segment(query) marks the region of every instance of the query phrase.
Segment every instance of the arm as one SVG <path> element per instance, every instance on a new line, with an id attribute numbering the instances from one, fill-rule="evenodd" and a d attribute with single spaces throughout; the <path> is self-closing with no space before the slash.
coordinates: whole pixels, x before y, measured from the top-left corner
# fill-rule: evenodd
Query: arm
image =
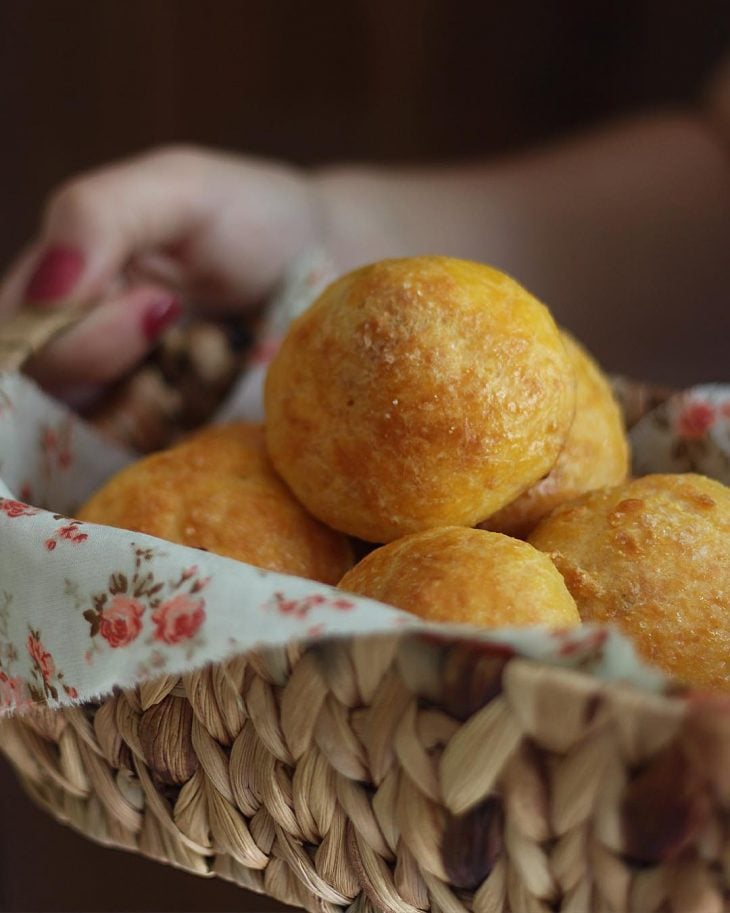
<path id="1" fill-rule="evenodd" d="M 325 170 L 318 177 L 327 206 L 328 230 L 343 265 L 396 253 L 439 252 L 485 260 L 510 272 L 551 306 L 557 318 L 585 340 L 611 369 L 648 372 L 647 377 L 676 382 L 727 377 L 727 346 L 730 330 L 730 164 L 717 132 L 697 114 L 668 114 L 633 120 L 503 161 L 457 167 L 392 170 L 345 168 Z"/>

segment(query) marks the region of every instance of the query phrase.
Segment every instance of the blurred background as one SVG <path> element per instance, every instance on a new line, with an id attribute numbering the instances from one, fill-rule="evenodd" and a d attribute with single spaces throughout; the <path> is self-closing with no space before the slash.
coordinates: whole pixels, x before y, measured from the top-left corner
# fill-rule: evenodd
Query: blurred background
<path id="1" fill-rule="evenodd" d="M 509 0 L 288 0 L 0 0 L 0 271 L 33 232 L 45 196 L 60 180 L 97 164 L 164 143 L 183 141 L 283 158 L 307 165 L 347 159 L 386 162 L 437 161 L 505 154 L 611 117 L 651 107 L 689 104 L 730 43 L 730 4 L 725 0 Z M 134 857 L 98 848 L 45 818 L 24 798 L 3 762 L 0 775 L 0 909 L 16 911 L 148 911 L 277 910 L 278 906 L 228 885 L 200 880 Z"/>
<path id="2" fill-rule="evenodd" d="M 730 41 L 730 7 L 726 0 L 564 0 L 549 3 L 533 0 L 337 0 L 79 0 L 1 0 L 0 5 L 0 91 L 2 218 L 0 222 L 0 263 L 4 263 L 33 230 L 43 198 L 61 179 L 91 166 L 166 142 L 187 141 L 312 164 L 354 158 L 391 162 L 450 159 L 507 152 L 612 116 L 656 105 L 689 102 Z"/>

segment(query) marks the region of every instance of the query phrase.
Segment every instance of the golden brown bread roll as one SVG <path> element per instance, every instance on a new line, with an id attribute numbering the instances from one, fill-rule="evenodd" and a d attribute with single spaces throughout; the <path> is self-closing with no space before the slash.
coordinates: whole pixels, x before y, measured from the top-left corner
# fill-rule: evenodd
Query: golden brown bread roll
<path id="1" fill-rule="evenodd" d="M 649 660 L 684 682 L 724 689 L 730 688 L 730 490 L 720 483 L 695 474 L 652 475 L 589 494 L 556 509 L 533 533 L 529 542 L 550 555 L 574 597 L 583 622 L 613 622 L 633 638 L 640 652 Z"/>
<path id="2" fill-rule="evenodd" d="M 169 541 L 199 548 L 264 568 L 335 584 L 352 562 L 352 550 L 346 538 L 309 516 L 273 471 L 265 449 L 261 426 L 239 423 L 206 429 L 181 444 L 138 461 L 112 478 L 79 512 L 79 519 L 149 534 Z"/>
<path id="3" fill-rule="evenodd" d="M 417 257 L 379 262 L 346 275 L 325 290 L 312 307 L 293 324 L 269 371 L 266 385 L 267 441 L 273 464 L 303 504 L 326 524 L 369 541 L 384 542 L 418 530 L 447 525 L 473 526 L 504 506 L 551 469 L 563 446 L 574 414 L 574 371 L 549 311 L 509 277 L 484 265 L 442 257 Z"/>
<path id="4" fill-rule="evenodd" d="M 580 624 L 575 603 L 560 575 L 547 557 L 525 542 L 496 533 L 459 527 L 449 527 L 429 530 L 404 537 L 372 552 L 344 576 L 339 585 L 341 589 L 378 600 L 408 611 L 430 621 L 473 624 L 491 628 L 542 625 L 563 628 Z"/>
<path id="5" fill-rule="evenodd" d="M 567 333 L 563 330 L 563 341 L 572 363 L 576 378 L 576 401 L 575 416 L 564 447 L 549 474 L 483 523 L 483 528 L 521 537 L 527 536 L 540 520 L 558 505 L 593 490 L 625 481 L 629 466 L 629 450 L 621 414 L 607 379 L 587 352 Z"/>

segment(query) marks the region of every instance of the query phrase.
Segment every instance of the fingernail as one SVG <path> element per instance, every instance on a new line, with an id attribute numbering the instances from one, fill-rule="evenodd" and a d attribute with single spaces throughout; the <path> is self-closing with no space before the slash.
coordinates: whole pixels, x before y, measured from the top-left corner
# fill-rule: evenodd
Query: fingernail
<path id="1" fill-rule="evenodd" d="M 149 305 L 142 318 L 142 330 L 146 338 L 150 341 L 156 340 L 168 327 L 178 319 L 182 312 L 182 308 L 178 300 L 173 295 L 155 300 Z"/>
<path id="2" fill-rule="evenodd" d="M 69 295 L 76 284 L 82 272 L 84 265 L 84 255 L 75 248 L 63 246 L 55 246 L 46 251 L 37 266 L 27 286 L 26 297 L 29 301 L 40 303 L 57 301 Z"/>

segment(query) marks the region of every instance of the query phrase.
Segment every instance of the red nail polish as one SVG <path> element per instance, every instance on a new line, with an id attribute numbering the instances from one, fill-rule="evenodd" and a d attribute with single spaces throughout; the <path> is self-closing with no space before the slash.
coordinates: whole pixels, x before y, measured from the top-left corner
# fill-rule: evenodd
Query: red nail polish
<path id="1" fill-rule="evenodd" d="M 182 312 L 181 305 L 175 297 L 171 296 L 156 300 L 147 307 L 142 319 L 142 330 L 146 338 L 151 341 L 156 339 L 173 323 L 178 319 Z"/>
<path id="2" fill-rule="evenodd" d="M 31 278 L 26 291 L 26 298 L 30 301 L 39 303 L 56 301 L 65 297 L 70 293 L 76 284 L 82 272 L 84 265 L 84 256 L 80 251 L 71 247 L 57 246 L 49 249 L 40 260 Z"/>

